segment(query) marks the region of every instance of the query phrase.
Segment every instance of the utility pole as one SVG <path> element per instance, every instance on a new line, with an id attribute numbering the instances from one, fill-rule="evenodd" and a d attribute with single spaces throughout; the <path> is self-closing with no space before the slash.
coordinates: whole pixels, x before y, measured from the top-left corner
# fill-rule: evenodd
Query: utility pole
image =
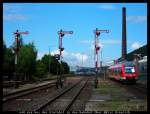
<path id="1" fill-rule="evenodd" d="M 14 72 L 15 77 L 16 85 L 15 83 L 15 88 L 18 88 L 19 87 L 19 83 L 17 82 L 18 80 L 17 67 L 17 60 L 20 47 L 19 43 L 20 43 L 21 34 L 29 34 L 29 32 L 28 31 L 24 32 L 19 32 L 17 29 L 16 32 L 14 32 L 16 44 L 15 55 L 15 74 Z"/>
<path id="2" fill-rule="evenodd" d="M 56 83 L 57 89 L 60 84 L 61 87 L 61 89 L 63 85 L 62 78 L 62 74 L 61 70 L 62 60 L 62 52 L 64 49 L 62 46 L 62 38 L 63 38 L 65 34 L 73 34 L 73 31 L 66 31 L 60 30 L 59 32 L 58 30 L 59 40 L 59 55 L 58 59 L 60 64 L 60 75 L 58 79 L 57 77 L 57 82 Z"/>
<path id="3" fill-rule="evenodd" d="M 99 38 L 100 34 L 101 33 L 108 33 L 111 31 L 107 30 L 98 30 L 98 29 L 97 27 L 95 31 L 94 29 L 95 41 L 95 48 L 94 52 L 95 50 L 94 54 L 95 68 L 96 75 L 95 82 L 95 88 L 97 88 L 98 82 L 98 77 L 97 79 L 98 71 L 98 52 L 100 49 L 98 36 Z"/>

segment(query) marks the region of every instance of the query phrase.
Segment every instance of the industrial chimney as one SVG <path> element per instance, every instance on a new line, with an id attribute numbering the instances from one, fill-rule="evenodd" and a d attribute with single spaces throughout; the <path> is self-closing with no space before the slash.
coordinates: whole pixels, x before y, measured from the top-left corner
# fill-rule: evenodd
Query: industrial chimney
<path id="1" fill-rule="evenodd" d="M 122 9 L 122 60 L 125 60 L 126 58 L 127 51 L 126 48 L 126 9 L 124 6 Z"/>

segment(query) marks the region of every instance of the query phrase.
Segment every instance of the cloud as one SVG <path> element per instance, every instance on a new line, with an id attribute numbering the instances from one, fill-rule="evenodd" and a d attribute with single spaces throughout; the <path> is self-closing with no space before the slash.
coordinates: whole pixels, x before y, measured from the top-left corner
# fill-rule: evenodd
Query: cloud
<path id="1" fill-rule="evenodd" d="M 111 60 L 107 61 L 103 61 L 103 65 L 110 66 L 114 64 L 114 60 Z"/>
<path id="2" fill-rule="evenodd" d="M 88 58 L 88 55 L 82 53 L 76 52 L 68 52 L 64 50 L 63 52 L 62 50 L 62 56 L 64 61 L 65 61 L 70 65 L 75 65 L 79 63 L 82 63 L 83 60 L 83 63 L 87 63 L 86 62 Z M 56 50 L 51 51 L 51 55 L 59 54 L 59 50 L 58 49 Z"/>
<path id="3" fill-rule="evenodd" d="M 100 5 L 100 8 L 106 10 L 113 10 L 117 8 L 113 5 L 111 4 L 103 4 L 105 5 Z"/>
<path id="4" fill-rule="evenodd" d="M 51 55 L 59 54 L 59 52 L 60 54 L 59 49 L 55 50 L 54 49 L 51 53 Z M 68 52 L 64 50 L 63 52 L 62 50 L 62 56 L 67 56 L 68 54 Z"/>
<path id="5" fill-rule="evenodd" d="M 16 5 L 9 5 L 11 4 L 7 5 L 9 4 L 5 5 L 7 4 L 3 5 L 3 11 L 6 12 L 12 12 L 12 13 L 20 11 L 23 7 L 23 6 L 18 5 L 20 6 Z"/>
<path id="6" fill-rule="evenodd" d="M 102 48 L 106 45 L 116 45 L 121 44 L 121 40 L 111 39 L 113 38 L 109 39 L 105 39 L 99 40 L 99 41 L 98 45 Z M 94 50 L 94 41 L 90 40 L 83 40 L 81 41 L 80 42 L 80 43 L 85 44 L 90 44 L 90 46 L 91 44 L 90 49 Z"/>
<path id="7" fill-rule="evenodd" d="M 59 49 L 51 51 L 51 55 L 59 54 Z"/>
<path id="8" fill-rule="evenodd" d="M 74 66 L 79 65 L 80 66 L 84 66 L 84 67 L 89 65 L 88 61 L 87 63 L 89 57 L 88 56 L 88 55 L 82 53 L 76 52 L 78 53 L 69 53 L 69 55 L 65 57 L 64 56 L 64 60 L 71 66 Z"/>
<path id="9" fill-rule="evenodd" d="M 140 23 L 148 21 L 147 20 L 147 16 L 128 16 L 127 19 L 127 21 L 135 23 Z"/>
<path id="10" fill-rule="evenodd" d="M 131 49 L 135 49 L 133 50 L 140 48 L 142 46 L 139 42 L 135 42 L 131 45 Z"/>
<path id="11" fill-rule="evenodd" d="M 22 10 L 23 10 L 24 7 L 19 5 L 20 6 L 16 5 L 4 4 L 3 7 L 3 20 L 9 21 L 18 20 L 26 20 L 27 18 L 27 16 L 19 12 Z"/>
<path id="12" fill-rule="evenodd" d="M 113 38 L 109 39 L 103 39 L 99 40 L 100 44 L 100 45 L 105 44 L 120 44 L 121 42 L 121 40 L 117 40 Z M 83 40 L 81 41 L 80 42 L 80 43 L 85 44 L 94 44 L 94 41 L 90 40 Z"/>
<path id="13" fill-rule="evenodd" d="M 41 59 L 45 54 L 49 54 L 49 53 L 49 52 L 38 52 L 37 59 Z M 55 54 L 59 54 L 59 49 L 51 51 L 50 54 L 53 55 L 54 57 Z M 64 50 L 63 52 L 62 50 L 62 55 L 63 57 L 67 57 L 69 53 Z"/>
<path id="14" fill-rule="evenodd" d="M 101 43 L 98 43 L 98 45 L 101 49 L 102 48 L 105 46 Z M 92 50 L 96 49 L 95 48 L 95 45 L 91 45 L 90 48 Z"/>
<path id="15" fill-rule="evenodd" d="M 80 41 L 80 43 L 85 44 L 90 44 L 94 42 L 95 41 L 89 40 L 84 40 Z"/>
<path id="16" fill-rule="evenodd" d="M 48 54 L 48 52 L 38 52 L 37 56 L 37 60 L 39 60 L 46 54 Z"/>
<path id="17" fill-rule="evenodd" d="M 67 62 L 69 66 L 73 66 L 80 65 L 82 66 L 82 62 L 84 67 L 87 66 L 92 66 L 93 64 L 93 59 L 91 59 L 91 55 L 88 55 L 84 53 L 76 52 L 69 52 L 64 50 L 62 53 L 63 53 L 62 56 L 63 57 L 62 60 L 63 61 Z M 37 59 L 38 60 L 42 58 L 45 54 L 49 54 L 49 52 L 38 52 Z M 52 51 L 51 50 L 51 55 L 59 54 L 59 50 L 57 49 Z M 90 60 L 90 64 L 89 62 Z M 92 60 L 92 64 L 91 62 Z"/>
<path id="18" fill-rule="evenodd" d="M 87 62 L 85 61 L 89 58 L 88 57 L 86 54 L 78 53 L 71 53 L 71 56 L 76 58 L 77 61 L 82 62 L 82 61 L 85 62 Z"/>
<path id="19" fill-rule="evenodd" d="M 110 40 L 106 39 L 108 40 L 101 40 L 101 43 L 104 44 L 121 44 L 121 40 L 117 40 L 109 39 Z"/>
<path id="20" fill-rule="evenodd" d="M 26 16 L 22 14 L 4 14 L 3 17 L 3 19 L 8 21 L 13 20 L 26 20 Z"/>

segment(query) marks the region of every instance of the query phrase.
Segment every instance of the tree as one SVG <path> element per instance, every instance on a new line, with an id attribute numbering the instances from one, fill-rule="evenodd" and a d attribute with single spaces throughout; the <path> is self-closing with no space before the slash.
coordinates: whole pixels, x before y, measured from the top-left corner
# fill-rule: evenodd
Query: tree
<path id="1" fill-rule="evenodd" d="M 53 56 L 45 54 L 42 58 L 41 60 L 44 65 L 45 63 L 46 69 L 46 73 L 49 72 L 50 69 L 50 73 L 51 73 L 55 75 L 58 73 L 59 75 L 60 71 L 60 64 L 57 59 Z M 49 69 L 49 67 L 50 67 L 50 68 Z"/>
<path id="2" fill-rule="evenodd" d="M 46 67 L 44 63 L 42 62 L 40 61 L 42 60 L 38 60 L 36 63 L 36 71 L 35 76 L 39 78 L 43 78 L 43 76 L 44 76 L 46 71 Z"/>
<path id="3" fill-rule="evenodd" d="M 18 47 L 20 51 L 20 48 L 24 46 L 24 43 L 22 38 L 23 37 L 19 38 Z M 9 47 L 15 52 L 17 48 L 17 44 L 15 40 L 12 45 Z"/>
<path id="4" fill-rule="evenodd" d="M 11 48 L 7 48 L 5 44 L 4 42 L 3 47 L 3 76 L 8 76 L 9 81 L 10 79 L 14 79 L 13 78 L 14 66 L 13 68 L 14 64 L 14 55 Z"/>
<path id="5" fill-rule="evenodd" d="M 62 61 L 63 73 L 66 74 L 70 72 L 70 69 L 67 63 L 63 61 Z"/>
<path id="6" fill-rule="evenodd" d="M 42 62 L 46 67 L 46 72 L 49 72 L 49 65 L 51 61 L 51 56 L 46 54 L 42 57 L 41 62 L 42 60 Z"/>
<path id="7" fill-rule="evenodd" d="M 5 43 L 3 43 L 3 57 L 6 52 L 7 48 Z"/>
<path id="8" fill-rule="evenodd" d="M 60 65 L 57 59 L 53 56 L 51 56 L 50 68 L 50 72 L 53 74 L 55 74 L 55 75 L 59 73 Z"/>
<path id="9" fill-rule="evenodd" d="M 18 55 L 17 71 L 19 73 L 24 73 L 25 75 L 26 76 L 22 78 L 28 79 L 31 79 L 31 77 L 29 76 L 34 75 L 36 68 L 36 63 L 37 51 L 33 43 L 30 43 L 21 47 L 19 52 Z"/>

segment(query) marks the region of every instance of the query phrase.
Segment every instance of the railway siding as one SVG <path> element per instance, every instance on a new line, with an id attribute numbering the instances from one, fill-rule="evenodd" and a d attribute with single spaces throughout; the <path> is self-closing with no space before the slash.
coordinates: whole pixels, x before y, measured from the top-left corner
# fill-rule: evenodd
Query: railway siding
<path id="1" fill-rule="evenodd" d="M 67 111 L 73 102 L 74 99 L 75 101 L 76 96 L 84 86 L 86 83 L 84 83 L 88 81 L 84 81 L 83 79 L 81 80 L 74 85 L 62 92 L 55 97 L 50 100 L 44 105 L 40 108 L 35 111 L 46 111 L 44 110 L 49 111 L 56 111 L 60 110 L 63 111 Z"/>
<path id="2" fill-rule="evenodd" d="M 63 88 L 57 89 L 56 88 L 56 87 L 51 88 L 47 89 L 44 89 L 35 93 L 27 95 L 17 98 L 14 99 L 5 103 L 3 103 L 3 111 L 32 111 L 37 109 L 37 107 L 39 107 L 44 104 L 50 99 L 55 96 L 59 93 L 67 88 L 73 84 L 77 82 L 82 78 L 80 77 L 76 77 L 78 78 L 71 78 L 67 79 L 65 83 Z"/>
<path id="3" fill-rule="evenodd" d="M 90 78 L 86 85 L 81 92 L 74 103 L 73 104 L 69 110 L 70 111 L 85 111 L 85 106 L 92 94 L 92 91 L 91 91 L 94 86 L 93 84 L 94 80 L 93 78 Z"/>
<path id="4" fill-rule="evenodd" d="M 53 88 L 43 89 L 33 94 L 27 95 L 20 97 L 8 102 L 4 103 L 3 104 L 3 110 L 6 111 L 39 111 L 39 108 L 41 112 L 42 111 L 64 111 L 67 105 L 71 102 L 73 98 L 77 95 L 76 99 L 75 100 L 69 109 L 69 111 L 147 111 L 147 96 L 144 91 L 141 91 L 142 87 L 140 84 L 130 85 L 118 83 L 118 82 L 107 79 L 98 78 L 99 82 L 98 84 L 98 88 L 94 88 L 94 79 L 93 77 L 86 83 L 84 87 L 83 86 L 88 77 L 71 77 L 65 81 L 64 86 L 63 88 L 56 89 L 55 87 Z M 65 91 L 66 89 L 69 92 L 63 95 L 55 101 L 52 104 L 45 108 L 40 109 L 40 107 L 42 107 L 54 98 Z M 84 81 L 82 83 L 78 83 L 75 89 L 68 89 L 80 80 Z M 81 93 L 78 96 L 77 94 L 82 87 Z"/>

